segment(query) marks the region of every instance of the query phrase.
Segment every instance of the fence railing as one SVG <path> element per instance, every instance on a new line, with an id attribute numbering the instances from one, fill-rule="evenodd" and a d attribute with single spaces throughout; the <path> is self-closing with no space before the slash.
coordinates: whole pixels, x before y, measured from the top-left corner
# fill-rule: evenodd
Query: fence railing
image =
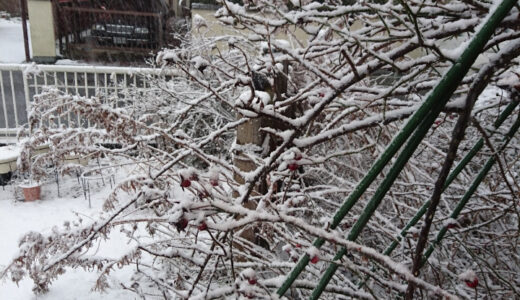
<path id="1" fill-rule="evenodd" d="M 130 95 L 134 96 L 143 93 L 154 79 L 175 76 L 175 71 L 167 71 L 150 68 L 142 68 L 87 66 L 43 65 L 27 64 L 0 64 L 0 143 L 6 143 L 12 140 L 19 128 L 28 122 L 28 112 L 34 95 L 41 93 L 45 87 L 54 87 L 65 93 L 89 97 L 96 96 L 111 102 L 114 106 L 118 106 L 119 101 Z M 59 119 L 60 125 L 81 124 L 81 121 L 70 123 L 71 116 L 66 119 Z"/>

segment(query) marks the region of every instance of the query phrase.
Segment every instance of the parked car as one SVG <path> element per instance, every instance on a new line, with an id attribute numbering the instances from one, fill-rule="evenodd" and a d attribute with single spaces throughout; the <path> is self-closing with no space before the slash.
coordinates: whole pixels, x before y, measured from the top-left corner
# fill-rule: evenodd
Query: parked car
<path id="1" fill-rule="evenodd" d="M 92 25 L 91 33 L 91 37 L 93 37 L 98 44 L 103 45 L 109 44 L 121 46 L 133 46 L 154 47 L 158 42 L 156 24 L 143 24 L 139 25 L 137 24 L 125 23 L 124 20 L 117 19 L 115 20 L 110 20 L 103 22 L 98 22 Z"/>
<path id="2" fill-rule="evenodd" d="M 174 32 L 187 32 L 189 23 L 186 19 L 190 17 L 191 13 L 189 8 L 184 7 L 180 10 L 182 15 L 176 17 L 174 10 L 169 6 L 175 4 L 175 1 L 155 0 L 141 1 L 135 0 L 118 0 L 106 1 L 96 0 L 92 4 L 95 8 L 88 11 L 89 13 L 91 28 L 88 36 L 88 40 L 98 45 L 106 45 L 110 46 L 155 49 L 162 45 L 172 41 L 169 37 Z M 175 29 L 170 25 L 175 23 Z"/>
<path id="3" fill-rule="evenodd" d="M 56 12 L 58 16 L 56 24 L 61 53 L 71 58 L 82 58 L 93 59 L 106 57 L 110 60 L 122 54 L 126 57 L 132 56 L 146 55 L 163 47 L 177 46 L 181 44 L 178 35 L 183 35 L 187 33 L 191 24 L 191 0 L 58 0 Z"/>

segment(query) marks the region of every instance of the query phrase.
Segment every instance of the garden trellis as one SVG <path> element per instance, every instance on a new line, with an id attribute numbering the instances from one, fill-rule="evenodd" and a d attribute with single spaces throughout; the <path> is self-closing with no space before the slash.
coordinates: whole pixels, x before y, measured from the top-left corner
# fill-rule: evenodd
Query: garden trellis
<path id="1" fill-rule="evenodd" d="M 429 129 L 463 78 L 477 58 L 497 27 L 517 2 L 513 0 L 504 0 L 497 8 L 489 18 L 463 53 L 438 84 L 427 99 L 408 121 L 400 131 L 380 158 L 376 161 L 371 169 L 345 201 L 334 217 L 330 225 L 330 229 L 335 229 L 348 212 L 370 185 L 411 134 L 413 134 L 405 148 L 400 155 L 368 204 L 348 235 L 348 240 L 355 241 L 390 187 Z M 309 255 L 305 254 L 300 260 L 277 291 L 280 296 L 284 295 L 294 281 L 310 261 Z M 336 262 L 332 262 L 310 298 L 317 299 L 321 294 L 339 266 Z M 341 248 L 334 258 L 334 261 L 340 260 L 347 252 L 347 248 Z M 322 237 L 313 242 L 314 247 L 321 247 L 325 241 Z M 440 234 L 437 243 L 443 238 Z M 512 127 L 515 131 L 519 128 Z"/>

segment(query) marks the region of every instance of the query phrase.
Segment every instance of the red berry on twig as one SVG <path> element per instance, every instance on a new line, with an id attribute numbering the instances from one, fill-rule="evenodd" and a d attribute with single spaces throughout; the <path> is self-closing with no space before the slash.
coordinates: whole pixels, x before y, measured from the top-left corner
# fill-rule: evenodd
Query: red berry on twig
<path id="1" fill-rule="evenodd" d="M 298 168 L 298 164 L 294 163 L 292 163 L 288 165 L 288 169 L 292 171 L 296 171 Z"/>
<path id="2" fill-rule="evenodd" d="M 181 219 L 176 223 L 175 224 L 176 227 L 179 232 L 184 230 L 187 226 L 188 224 L 188 220 L 184 218 Z"/>
<path id="3" fill-rule="evenodd" d="M 181 187 L 186 188 L 190 186 L 191 186 L 191 181 L 188 179 L 183 179 L 181 182 Z"/>
<path id="4" fill-rule="evenodd" d="M 471 288 L 476 288 L 478 285 L 478 278 L 474 278 L 474 280 L 472 281 L 465 281 L 466 285 Z"/>
<path id="5" fill-rule="evenodd" d="M 315 264 L 319 262 L 319 257 L 317 256 L 315 256 L 311 258 L 310 262 L 313 264 Z"/>
<path id="6" fill-rule="evenodd" d="M 255 278 L 250 278 L 248 281 L 249 284 L 254 285 L 257 283 L 257 279 Z"/>
<path id="7" fill-rule="evenodd" d="M 199 230 L 202 231 L 206 230 L 208 228 L 206 223 L 205 222 L 201 222 L 198 227 Z"/>

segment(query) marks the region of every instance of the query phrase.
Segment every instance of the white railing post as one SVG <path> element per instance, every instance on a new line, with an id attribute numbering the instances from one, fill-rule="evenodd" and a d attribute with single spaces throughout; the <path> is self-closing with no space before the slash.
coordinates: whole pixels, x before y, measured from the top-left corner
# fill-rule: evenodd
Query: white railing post
<path id="1" fill-rule="evenodd" d="M 4 122 L 6 131 L 9 128 L 8 123 L 8 119 L 6 103 L 5 90 L 4 92 L 3 75 L 1 69 L 0 72 L 0 88 L 2 100 L 3 109 L 4 113 Z"/>
<path id="2" fill-rule="evenodd" d="M 19 126 L 17 110 L 16 103 L 16 95 L 13 77 L 13 70 L 9 71 L 10 79 L 10 84 L 12 101 L 14 113 L 15 122 L 15 126 L 17 127 Z"/>
<path id="3" fill-rule="evenodd" d="M 28 82 L 27 75 L 26 73 L 22 71 L 23 83 L 24 92 L 26 107 L 27 123 L 29 120 L 29 115 L 31 110 L 30 95 L 29 83 Z"/>

